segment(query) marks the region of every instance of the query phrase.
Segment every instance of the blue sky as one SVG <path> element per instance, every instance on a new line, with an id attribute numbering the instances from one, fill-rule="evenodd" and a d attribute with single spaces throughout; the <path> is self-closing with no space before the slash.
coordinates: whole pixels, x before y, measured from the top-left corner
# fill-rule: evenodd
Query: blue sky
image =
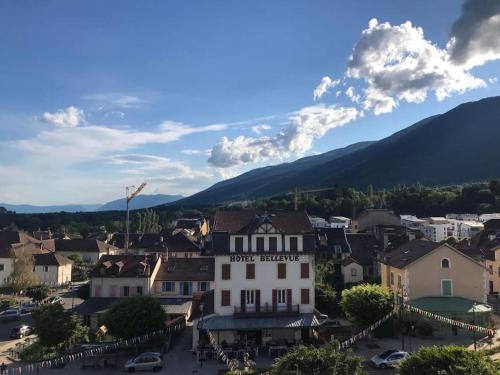
<path id="1" fill-rule="evenodd" d="M 463 102 L 499 94 L 500 45 L 493 45 L 484 37 L 499 32 L 498 6 L 480 17 L 473 7 L 484 0 L 469 0 L 473 5 L 463 10 L 458 0 L 405 2 L 397 1 L 162 1 L 1 1 L 0 5 L 0 180 L 0 202 L 50 204 L 105 202 L 123 195 L 125 185 L 148 181 L 146 193 L 191 194 L 218 181 L 256 167 L 287 161 L 365 140 L 378 140 L 427 116 L 445 111 Z M 324 77 L 328 87 L 315 101 L 312 94 Z M 385 57 L 394 53 L 389 62 Z"/>

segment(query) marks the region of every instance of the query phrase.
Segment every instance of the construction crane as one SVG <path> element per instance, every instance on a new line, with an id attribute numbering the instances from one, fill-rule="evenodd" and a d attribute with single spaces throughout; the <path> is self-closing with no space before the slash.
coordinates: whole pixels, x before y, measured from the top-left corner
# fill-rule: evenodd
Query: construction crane
<path id="1" fill-rule="evenodd" d="M 143 190 L 147 183 L 143 182 L 136 190 L 134 186 L 126 186 L 126 223 L 125 244 L 125 252 L 128 253 L 129 243 L 129 203 Z M 135 189 L 135 191 L 133 191 L 130 195 L 129 192 L 133 189 Z"/>
<path id="2" fill-rule="evenodd" d="M 304 194 L 320 192 L 327 191 L 335 190 L 337 189 L 336 187 L 322 188 L 313 189 L 305 190 L 300 190 L 296 187 L 294 191 L 290 193 L 294 194 L 294 209 L 298 211 L 298 206 L 299 196 L 300 194 Z"/>

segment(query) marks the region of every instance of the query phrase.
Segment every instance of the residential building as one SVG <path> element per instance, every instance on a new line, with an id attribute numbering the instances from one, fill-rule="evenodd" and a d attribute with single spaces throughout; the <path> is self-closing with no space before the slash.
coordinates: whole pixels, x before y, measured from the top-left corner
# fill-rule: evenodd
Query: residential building
<path id="1" fill-rule="evenodd" d="M 72 268 L 73 262 L 69 259 L 59 254 L 48 252 L 47 253 L 35 254 L 33 255 L 34 261 L 34 266 L 33 270 L 39 282 L 53 287 L 64 286 L 69 284 L 72 280 L 71 278 L 72 274 Z"/>
<path id="2" fill-rule="evenodd" d="M 352 221 L 352 232 L 368 232 L 373 231 L 375 226 L 380 225 L 400 225 L 400 217 L 394 214 L 394 212 L 386 209 L 368 209 L 363 211 L 358 215 L 356 219 Z"/>
<path id="3" fill-rule="evenodd" d="M 214 289 L 215 284 L 214 279 L 214 259 L 210 257 L 184 258 L 181 257 L 177 258 L 169 258 L 167 262 L 162 264 L 156 276 L 154 284 L 154 293 L 166 296 L 177 296 L 190 297 L 199 292 L 206 292 Z"/>
<path id="4" fill-rule="evenodd" d="M 317 236 L 317 251 L 316 259 L 329 260 L 333 260 L 335 269 L 336 272 L 340 272 L 340 262 L 350 255 L 350 248 L 347 240 L 346 233 L 344 228 L 321 228 L 316 230 Z"/>
<path id="5" fill-rule="evenodd" d="M 346 235 L 350 250 L 350 257 L 355 263 L 361 267 L 361 275 L 359 275 L 357 270 L 353 276 L 353 270 L 345 272 L 352 277 L 358 277 L 359 281 L 368 280 L 372 280 L 379 276 L 379 272 L 377 259 L 377 255 L 381 248 L 380 242 L 377 239 L 374 234 L 366 233 L 349 233 Z M 351 269 L 356 266 L 350 265 Z"/>
<path id="6" fill-rule="evenodd" d="M 212 242 L 215 266 L 214 312 L 202 320 L 194 322 L 193 349 L 197 349 L 199 332 L 208 329 L 215 334 L 219 343 L 248 342 L 255 346 L 265 346 L 277 340 L 288 340 L 294 343 L 307 340 L 312 336 L 312 328 L 319 324 L 314 311 L 315 233 L 306 211 L 267 211 L 247 210 L 220 210 L 216 213 L 212 230 Z"/>
<path id="7" fill-rule="evenodd" d="M 345 230 L 349 230 L 351 226 L 351 219 L 346 217 L 340 216 L 331 216 L 329 219 L 330 227 L 335 228 L 344 228 Z"/>
<path id="8" fill-rule="evenodd" d="M 180 218 L 174 221 L 174 229 L 183 229 L 189 232 L 193 236 L 200 239 L 208 235 L 210 230 L 209 221 L 204 218 L 200 216 L 201 217 L 185 218 Z"/>
<path id="9" fill-rule="evenodd" d="M 74 255 L 79 255 L 84 262 L 90 264 L 96 264 L 103 255 L 118 255 L 121 250 L 113 245 L 94 239 L 69 239 L 67 240 L 44 240 L 43 243 L 45 247 L 57 253 L 66 257 L 70 257 Z"/>
<path id="10" fill-rule="evenodd" d="M 500 219 L 500 213 L 491 213 L 489 214 L 483 214 L 479 216 L 479 221 L 484 223 L 490 220 L 495 219 Z"/>
<path id="11" fill-rule="evenodd" d="M 190 231 L 183 229 L 175 229 L 172 234 L 165 239 L 165 250 L 167 255 L 170 260 L 170 258 L 183 257 L 188 258 L 197 257 L 201 256 L 201 246 L 197 237 L 193 236 Z"/>
<path id="12" fill-rule="evenodd" d="M 401 225 L 407 228 L 414 230 L 421 230 L 426 223 L 427 223 L 425 219 L 420 219 L 413 215 L 400 215 L 401 223 Z"/>
<path id="13" fill-rule="evenodd" d="M 475 317 L 477 324 L 488 325 L 491 318 L 491 309 L 486 303 L 488 273 L 484 265 L 453 247 L 445 243 L 440 243 L 424 240 L 413 240 L 388 253 L 381 254 L 380 262 L 381 272 L 381 283 L 393 291 L 395 296 L 407 299 L 410 304 L 428 311 L 447 316 L 461 321 L 470 322 Z M 444 335 L 457 334 L 456 330 L 445 328 L 432 321 L 427 321 L 432 327 L 435 335 Z"/>

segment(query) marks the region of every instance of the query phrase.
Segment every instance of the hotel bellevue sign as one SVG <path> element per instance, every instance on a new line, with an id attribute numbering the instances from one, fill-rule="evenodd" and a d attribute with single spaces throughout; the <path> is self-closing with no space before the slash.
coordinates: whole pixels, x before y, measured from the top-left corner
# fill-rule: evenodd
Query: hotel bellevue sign
<path id="1" fill-rule="evenodd" d="M 300 260 L 299 255 L 261 255 L 257 256 L 251 255 L 230 255 L 230 262 L 253 262 L 257 261 L 266 262 L 297 262 Z"/>

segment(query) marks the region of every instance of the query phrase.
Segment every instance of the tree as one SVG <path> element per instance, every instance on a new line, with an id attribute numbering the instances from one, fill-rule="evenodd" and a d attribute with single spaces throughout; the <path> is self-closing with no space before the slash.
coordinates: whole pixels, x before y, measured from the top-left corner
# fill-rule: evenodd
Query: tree
<path id="1" fill-rule="evenodd" d="M 38 280 L 36 276 L 33 272 L 34 264 L 34 260 L 32 255 L 25 251 L 21 251 L 16 257 L 14 261 L 13 269 L 9 277 L 8 286 L 12 288 L 15 291 L 21 291 L 26 289 L 36 284 L 37 284 Z"/>
<path id="2" fill-rule="evenodd" d="M 499 374 L 500 368 L 499 364 L 496 364 L 488 357 L 484 353 L 471 351 L 463 347 L 451 345 L 449 346 L 440 346 L 424 347 L 412 354 L 405 360 L 401 364 L 398 370 L 398 375 L 418 375 L 422 374 L 431 375 L 495 375 Z"/>
<path id="3" fill-rule="evenodd" d="M 75 264 L 79 264 L 83 263 L 83 259 L 80 254 L 76 253 L 69 256 L 68 255 L 68 259 L 72 260 Z"/>
<path id="4" fill-rule="evenodd" d="M 336 294 L 335 290 L 327 285 L 318 283 L 315 286 L 315 304 L 317 309 L 322 313 L 326 314 L 331 315 L 335 313 L 335 309 L 337 305 Z"/>
<path id="5" fill-rule="evenodd" d="M 342 291 L 342 296 L 340 305 L 346 315 L 350 316 L 361 325 L 367 326 L 377 321 L 394 309 L 394 304 L 393 296 L 390 290 L 379 285 L 373 284 L 362 284 Z"/>
<path id="6" fill-rule="evenodd" d="M 84 284 L 77 289 L 77 294 L 78 298 L 85 300 L 87 300 L 90 296 L 90 283 L 85 283 L 87 284 Z"/>
<path id="7" fill-rule="evenodd" d="M 159 224 L 159 216 L 154 210 L 150 209 L 145 210 L 137 213 L 137 219 L 138 223 L 137 225 L 139 233 L 160 233 L 161 227 Z"/>
<path id="8" fill-rule="evenodd" d="M 40 302 L 47 298 L 50 291 L 50 288 L 45 284 L 39 284 L 39 285 L 28 287 L 26 291 L 26 296 L 30 298 L 34 301 L 36 302 Z"/>
<path id="9" fill-rule="evenodd" d="M 348 355 L 346 352 L 340 352 L 335 349 L 333 345 L 328 345 L 320 348 L 309 346 L 301 346 L 276 360 L 273 364 L 270 373 L 272 375 L 290 374 L 313 375 L 365 375 L 366 373 L 363 368 L 362 360 L 360 357 Z"/>
<path id="10" fill-rule="evenodd" d="M 107 328 L 109 333 L 116 338 L 128 338 L 138 336 L 165 328 L 166 315 L 162 307 L 158 301 L 152 297 L 146 296 L 129 298 L 113 303 L 103 317 L 103 323 Z"/>
<path id="11" fill-rule="evenodd" d="M 43 346 L 50 347 L 57 347 L 64 343 L 67 345 L 72 342 L 83 341 L 88 341 L 88 329 L 82 325 L 79 317 L 64 310 L 63 306 L 59 304 L 47 304 L 41 306 L 32 313 L 33 318 L 35 322 L 35 326 L 39 341 Z"/>

